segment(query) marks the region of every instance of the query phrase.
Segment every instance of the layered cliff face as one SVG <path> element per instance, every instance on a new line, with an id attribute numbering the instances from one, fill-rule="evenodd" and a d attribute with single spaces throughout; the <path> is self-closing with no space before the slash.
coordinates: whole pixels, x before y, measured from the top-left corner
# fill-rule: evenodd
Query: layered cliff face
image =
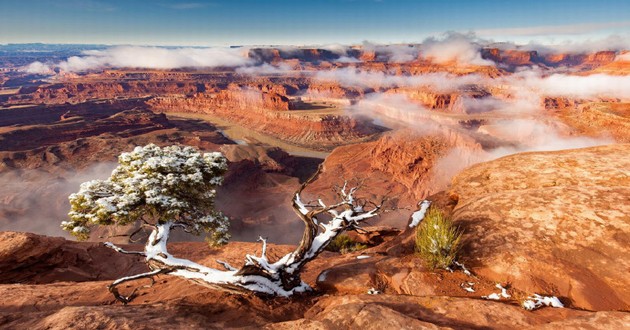
<path id="1" fill-rule="evenodd" d="M 377 126 L 371 124 L 370 120 L 349 117 L 341 114 L 311 114 L 307 111 L 298 113 L 286 112 L 292 106 L 287 97 L 272 93 L 268 93 L 249 90 L 239 89 L 235 90 L 224 90 L 217 94 L 198 94 L 193 97 L 161 97 L 152 99 L 146 102 L 154 111 L 169 112 L 177 112 L 210 113 L 265 133 L 297 144 L 310 146 L 316 149 L 327 149 L 337 145 L 369 138 L 382 130 Z"/>
<path id="2" fill-rule="evenodd" d="M 600 51 L 589 53 L 558 53 L 546 52 L 542 54 L 537 51 L 533 50 L 501 49 L 497 48 L 484 48 L 481 53 L 483 58 L 492 60 L 492 61 L 512 67 L 538 65 L 542 65 L 550 67 L 573 67 L 582 70 L 587 70 L 606 65 L 614 61 L 617 52 L 613 51 Z"/>
<path id="3" fill-rule="evenodd" d="M 143 81 L 117 82 L 98 81 L 96 82 L 74 83 L 59 83 L 37 88 L 35 90 L 27 89 L 21 90 L 20 93 L 9 98 L 9 103 L 20 103 L 24 102 L 42 104 L 62 104 L 67 102 L 78 103 L 93 99 L 109 99 L 113 97 L 120 98 L 133 98 L 144 97 L 155 93 L 180 94 L 192 94 L 205 91 L 208 86 L 192 82 L 165 82 Z"/>
<path id="4" fill-rule="evenodd" d="M 568 111 L 560 112 L 558 115 L 562 121 L 572 128 L 579 134 L 585 136 L 603 137 L 615 141 L 622 143 L 630 143 L 630 103 L 626 102 L 607 102 L 597 101 L 595 102 L 585 102 L 575 107 L 575 111 Z"/>

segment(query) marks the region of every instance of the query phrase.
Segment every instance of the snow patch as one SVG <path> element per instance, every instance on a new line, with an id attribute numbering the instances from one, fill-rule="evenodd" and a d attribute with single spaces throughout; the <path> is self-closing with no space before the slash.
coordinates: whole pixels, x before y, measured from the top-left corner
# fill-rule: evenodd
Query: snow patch
<path id="1" fill-rule="evenodd" d="M 482 299 L 495 300 L 499 300 L 502 298 L 506 298 L 506 299 L 511 297 L 511 295 L 507 293 L 507 289 L 500 284 L 496 284 L 496 287 L 502 291 L 498 293 L 493 293 L 487 296 L 483 296 L 481 297 Z"/>
<path id="2" fill-rule="evenodd" d="M 464 264 L 457 261 L 452 262 L 461 269 L 465 275 L 470 276 L 472 276 L 472 273 L 466 268 Z"/>
<path id="3" fill-rule="evenodd" d="M 469 283 L 463 283 L 460 285 L 464 291 L 471 292 L 471 293 L 475 292 L 474 288 L 473 287 L 475 283 L 471 282 L 467 282 Z"/>
<path id="4" fill-rule="evenodd" d="M 500 298 L 499 294 L 495 293 L 493 293 L 487 296 L 483 296 L 481 297 L 482 299 L 495 300 L 500 300 Z"/>
<path id="5" fill-rule="evenodd" d="M 431 201 L 425 200 L 423 200 L 420 204 L 419 202 L 420 209 L 412 214 L 412 220 L 409 226 L 411 228 L 416 227 L 424 218 L 428 209 L 431 204 Z"/>
<path id="6" fill-rule="evenodd" d="M 544 305 L 549 306 L 556 308 L 564 308 L 564 306 L 558 298 L 554 296 L 543 296 L 536 294 L 532 295 L 534 296 L 529 297 L 524 301 L 522 303 L 522 307 L 527 310 L 534 310 L 539 308 Z"/>
<path id="7" fill-rule="evenodd" d="M 370 288 L 367 292 L 367 294 L 373 295 L 377 295 L 382 293 L 382 292 L 374 288 Z"/>
<path id="8" fill-rule="evenodd" d="M 326 280 L 327 275 L 329 271 L 330 270 L 326 270 L 324 271 L 318 276 L 317 281 L 318 282 L 322 282 Z"/>

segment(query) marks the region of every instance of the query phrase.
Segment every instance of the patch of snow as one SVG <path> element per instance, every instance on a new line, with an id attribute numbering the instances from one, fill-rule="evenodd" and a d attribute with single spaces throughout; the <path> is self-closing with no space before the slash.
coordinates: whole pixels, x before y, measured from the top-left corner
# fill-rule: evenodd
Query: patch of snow
<path id="1" fill-rule="evenodd" d="M 426 212 L 431 204 L 431 201 L 425 200 L 423 200 L 420 204 L 419 202 L 420 209 L 412 214 L 412 220 L 409 226 L 411 228 L 416 227 L 424 218 L 426 214 Z"/>
<path id="2" fill-rule="evenodd" d="M 360 255 L 355 258 L 357 259 L 366 259 L 372 257 L 368 255 Z"/>
<path id="3" fill-rule="evenodd" d="M 509 298 L 512 296 L 506 292 L 508 290 L 499 283 L 498 283 L 494 286 L 497 288 L 501 290 L 501 292 L 499 293 L 493 293 L 487 296 L 482 296 L 481 298 L 485 299 L 494 300 L 499 300 L 502 298 Z"/>
<path id="4" fill-rule="evenodd" d="M 496 287 L 501 290 L 501 291 L 500 295 L 504 298 L 509 298 L 512 296 L 508 294 L 506 288 L 505 288 L 500 284 L 496 284 Z"/>
<path id="5" fill-rule="evenodd" d="M 495 293 L 493 293 L 487 296 L 483 296 L 481 297 L 482 299 L 495 300 L 500 300 L 500 298 L 499 294 Z"/>
<path id="6" fill-rule="evenodd" d="M 522 307 L 527 310 L 534 310 L 544 306 L 542 305 L 549 306 L 556 308 L 564 308 L 564 306 L 558 298 L 554 296 L 543 296 L 536 294 L 532 295 L 534 296 L 529 297 L 522 303 Z"/>
<path id="7" fill-rule="evenodd" d="M 326 280 L 327 275 L 329 271 L 330 270 L 326 270 L 320 274 L 317 279 L 317 282 L 322 282 Z"/>
<path id="8" fill-rule="evenodd" d="M 377 295 L 382 293 L 382 292 L 374 288 L 370 288 L 367 292 L 368 294 L 373 295 Z"/>
<path id="9" fill-rule="evenodd" d="M 456 261 L 454 261 L 454 264 L 462 269 L 463 273 L 468 276 L 472 276 L 472 273 L 466 268 L 464 264 Z"/>
<path id="10" fill-rule="evenodd" d="M 468 292 L 475 292 L 474 288 L 473 287 L 475 283 L 471 282 L 467 282 L 469 283 L 462 283 L 461 285 L 462 289 Z"/>

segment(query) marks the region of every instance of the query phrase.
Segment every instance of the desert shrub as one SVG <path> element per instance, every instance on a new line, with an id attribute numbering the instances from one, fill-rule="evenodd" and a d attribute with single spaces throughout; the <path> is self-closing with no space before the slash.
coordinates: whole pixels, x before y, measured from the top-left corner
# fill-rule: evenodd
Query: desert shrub
<path id="1" fill-rule="evenodd" d="M 443 212 L 437 208 L 431 207 L 423 220 L 416 230 L 416 240 L 415 238 L 416 251 L 426 262 L 431 269 L 440 268 L 448 268 L 456 259 L 458 251 L 459 252 L 462 233 L 452 222 L 448 217 L 444 216 Z"/>
<path id="2" fill-rule="evenodd" d="M 366 249 L 367 245 L 354 241 L 352 238 L 345 234 L 340 234 L 333 239 L 326 248 L 327 251 L 335 252 L 339 252 L 343 254 Z"/>

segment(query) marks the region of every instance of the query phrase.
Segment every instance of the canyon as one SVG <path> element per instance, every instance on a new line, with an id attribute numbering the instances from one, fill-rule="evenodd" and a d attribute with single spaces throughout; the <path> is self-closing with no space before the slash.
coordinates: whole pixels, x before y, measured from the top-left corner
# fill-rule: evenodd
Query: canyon
<path id="1" fill-rule="evenodd" d="M 107 328 L 155 328 L 176 322 L 190 328 L 401 328 L 462 328 L 567 327 L 620 328 L 630 325 L 630 293 L 627 288 L 630 176 L 630 61 L 624 60 L 625 51 L 554 52 L 490 44 L 479 49 L 476 61 L 431 58 L 421 45 L 361 45 L 339 49 L 302 47 L 255 47 L 241 49 L 244 65 L 163 69 L 135 67 L 95 67 L 80 71 L 64 70 L 63 63 L 76 54 L 63 52 L 34 58 L 3 57 L 0 78 L 0 287 L 5 298 L 0 307 L 0 327 L 83 328 L 95 324 Z M 386 195 L 386 208 L 356 237 L 370 243 L 365 251 L 347 253 L 325 252 L 307 267 L 302 277 L 316 290 L 301 297 L 265 299 L 255 295 L 236 295 L 194 286 L 180 279 L 162 276 L 127 306 L 119 306 L 105 287 L 115 278 L 146 271 L 146 266 L 135 256 L 118 254 L 98 242 L 111 241 L 133 250 L 142 248 L 126 236 L 138 227 L 96 228 L 87 242 L 73 242 L 59 226 L 69 209 L 68 198 L 84 181 L 106 178 L 115 166 L 118 154 L 149 143 L 190 145 L 204 151 L 220 151 L 230 161 L 223 185 L 217 190 L 216 207 L 231 219 L 232 242 L 223 248 L 211 248 L 199 238 L 176 231 L 169 249 L 176 255 L 213 267 L 217 258 L 241 266 L 245 252 L 260 252 L 259 235 L 270 240 L 270 259 L 278 258 L 299 242 L 303 229 L 290 204 L 296 189 L 320 167 L 322 173 L 306 188 L 307 202 L 336 199 L 335 187 L 347 182 L 361 186 L 361 197 L 375 202 Z M 459 269 L 430 271 L 414 254 L 414 229 L 410 228 L 410 216 L 425 198 L 447 213 L 465 233 L 460 259 L 472 273 L 471 277 Z M 544 308 L 530 313 L 519 306 L 521 301 L 535 293 L 560 297 L 566 309 Z M 496 301 L 480 298 L 497 292 L 497 283 L 508 289 L 511 298 Z M 35 73 L 22 69 L 34 60 L 50 66 L 49 71 Z M 475 292 L 465 291 L 462 284 L 474 282 Z M 366 294 L 373 288 L 381 294 Z"/>

